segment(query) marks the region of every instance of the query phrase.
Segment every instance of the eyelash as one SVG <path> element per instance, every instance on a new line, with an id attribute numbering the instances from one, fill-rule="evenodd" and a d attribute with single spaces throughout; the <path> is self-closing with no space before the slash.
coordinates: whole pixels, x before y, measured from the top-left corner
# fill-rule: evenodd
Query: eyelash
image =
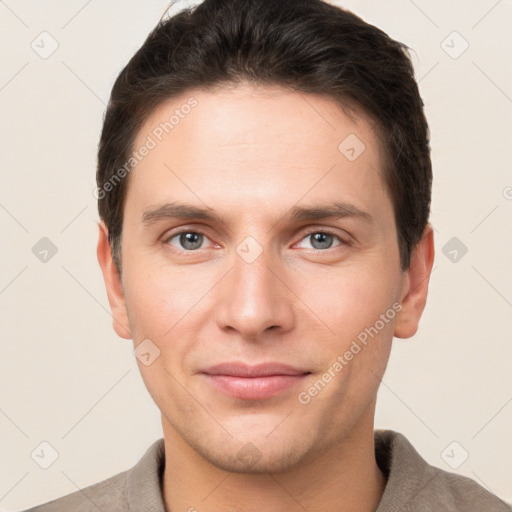
<path id="1" fill-rule="evenodd" d="M 351 245 L 348 241 L 341 238 L 337 233 L 327 228 L 322 229 L 313 229 L 307 232 L 305 232 L 300 240 L 301 241 L 314 234 L 320 233 L 330 235 L 336 238 L 340 243 L 340 245 L 348 246 Z M 170 240 L 180 235 L 190 233 L 200 234 L 207 238 L 209 238 L 206 232 L 198 228 L 192 229 L 186 229 L 170 233 L 164 238 L 163 243 L 168 245 Z M 335 246 L 327 249 L 311 249 L 312 251 L 320 253 L 325 252 L 340 246 Z M 178 249 L 174 247 L 173 248 L 185 253 L 192 253 L 200 251 L 201 249 L 192 250 Z"/>

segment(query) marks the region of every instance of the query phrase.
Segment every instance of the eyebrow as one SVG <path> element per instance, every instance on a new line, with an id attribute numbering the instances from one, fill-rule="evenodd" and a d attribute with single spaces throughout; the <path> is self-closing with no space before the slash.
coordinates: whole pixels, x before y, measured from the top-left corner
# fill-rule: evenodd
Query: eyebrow
<path id="1" fill-rule="evenodd" d="M 175 202 L 171 203 L 166 203 L 144 211 L 142 217 L 142 224 L 146 225 L 150 225 L 162 220 L 171 219 L 194 219 L 223 222 L 223 220 L 213 209 L 206 207 L 199 207 L 183 203 Z"/>
<path id="2" fill-rule="evenodd" d="M 375 220 L 369 213 L 349 203 L 339 201 L 323 205 L 307 207 L 293 206 L 277 223 L 283 223 L 287 222 L 294 223 L 317 220 L 340 218 L 354 218 L 359 219 L 367 223 L 371 223 Z M 143 212 L 141 221 L 143 225 L 149 226 L 163 220 L 174 219 L 188 219 L 203 220 L 221 223 L 225 223 L 225 220 L 214 210 L 208 207 L 201 207 L 179 202 L 172 202 L 159 205 L 149 208 Z"/>

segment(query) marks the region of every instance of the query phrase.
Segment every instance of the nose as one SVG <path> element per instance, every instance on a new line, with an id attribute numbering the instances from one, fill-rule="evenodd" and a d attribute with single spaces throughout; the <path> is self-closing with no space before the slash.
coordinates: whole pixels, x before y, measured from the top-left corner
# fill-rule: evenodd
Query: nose
<path id="1" fill-rule="evenodd" d="M 253 341 L 262 341 L 266 338 L 273 337 L 278 333 L 288 332 L 294 325 L 293 295 L 287 285 L 286 269 L 279 263 L 277 257 L 272 257 L 269 250 L 263 250 L 256 260 L 250 262 L 238 253 L 234 255 L 233 267 L 219 284 L 215 316 L 218 326 L 225 331 L 235 332 L 242 338 Z"/>

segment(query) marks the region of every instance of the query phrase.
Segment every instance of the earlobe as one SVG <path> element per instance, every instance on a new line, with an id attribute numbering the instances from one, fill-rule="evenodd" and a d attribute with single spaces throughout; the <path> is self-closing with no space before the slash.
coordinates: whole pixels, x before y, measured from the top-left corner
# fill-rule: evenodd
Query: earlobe
<path id="1" fill-rule="evenodd" d="M 427 298 L 429 281 L 434 259 L 434 247 L 433 230 L 431 226 L 427 224 L 422 237 L 412 252 L 409 269 L 404 274 L 404 284 L 401 301 L 402 309 L 396 319 L 394 336 L 400 338 L 408 338 L 414 335 L 417 331 L 420 319 L 425 307 Z"/>
<path id="2" fill-rule="evenodd" d="M 125 339 L 131 339 L 131 334 L 130 330 L 121 278 L 112 258 L 111 248 L 108 236 L 108 230 L 103 222 L 98 222 L 99 234 L 97 248 L 97 256 L 102 272 L 113 319 L 113 327 L 116 333 L 121 337 Z"/>

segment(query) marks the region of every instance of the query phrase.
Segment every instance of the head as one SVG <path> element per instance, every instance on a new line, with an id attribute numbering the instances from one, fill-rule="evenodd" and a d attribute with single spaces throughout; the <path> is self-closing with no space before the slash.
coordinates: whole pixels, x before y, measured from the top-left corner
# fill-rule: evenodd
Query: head
<path id="1" fill-rule="evenodd" d="M 372 422 L 378 386 L 386 366 L 393 336 L 408 337 L 415 333 L 424 307 L 433 255 L 432 233 L 428 223 L 432 179 L 427 123 L 406 47 L 351 13 L 318 0 L 208 0 L 159 23 L 116 80 L 105 117 L 99 148 L 97 178 L 100 222 L 99 257 L 118 335 L 151 348 L 150 365 L 138 361 L 145 383 L 161 411 L 165 429 L 177 435 L 210 462 L 231 471 L 271 471 L 293 466 Z M 226 393 L 211 367 L 226 362 L 250 365 L 275 362 L 291 365 L 297 374 L 278 392 L 259 398 Z M 260 457 L 248 468 L 238 450 L 255 444 Z"/>

